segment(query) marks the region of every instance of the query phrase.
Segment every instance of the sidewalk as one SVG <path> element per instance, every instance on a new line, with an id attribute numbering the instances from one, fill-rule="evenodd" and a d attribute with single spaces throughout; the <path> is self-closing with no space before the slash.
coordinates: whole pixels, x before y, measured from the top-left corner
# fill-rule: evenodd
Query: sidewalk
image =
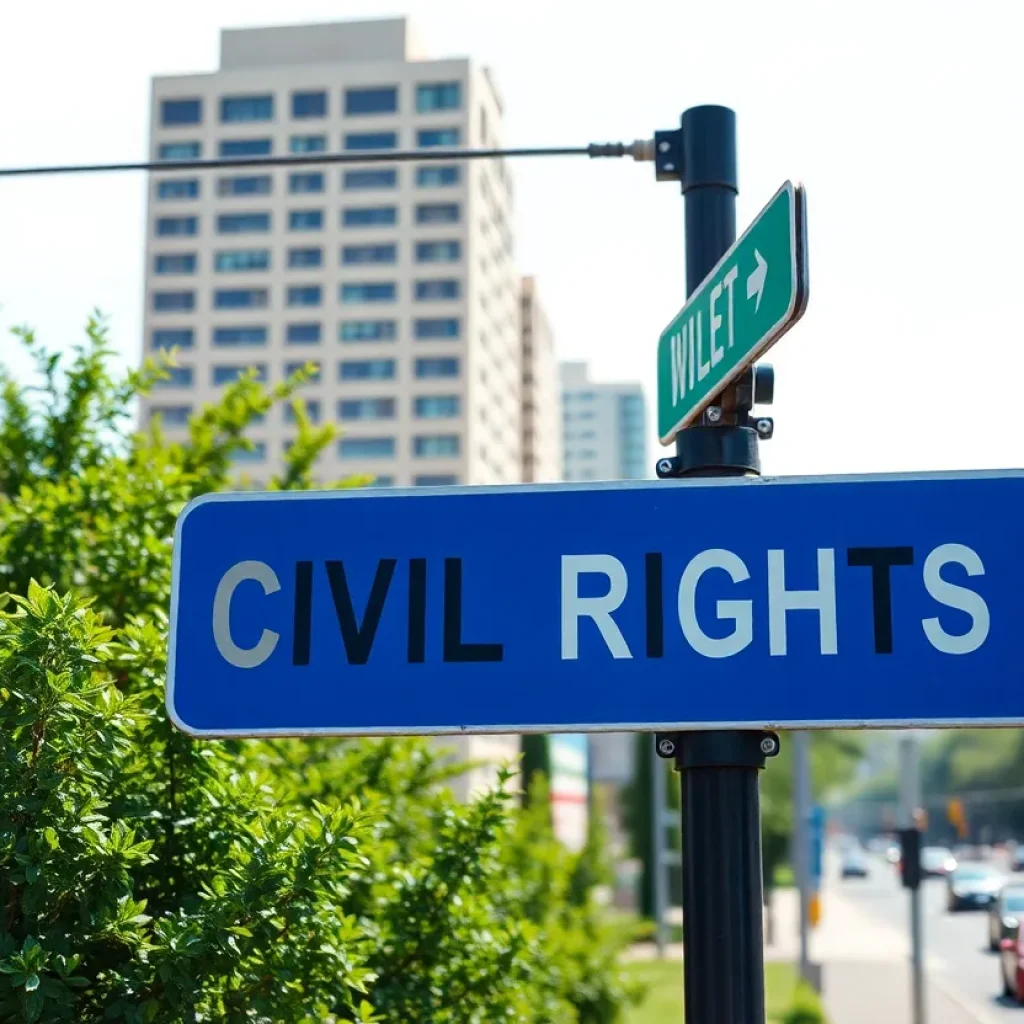
<path id="1" fill-rule="evenodd" d="M 824 912 L 821 925 L 811 936 L 811 959 L 823 965 L 822 994 L 831 1024 L 911 1024 L 912 1018 L 909 960 L 910 951 L 907 933 L 871 916 L 841 894 L 834 886 L 823 893 Z M 940 958 L 926 955 L 926 1009 L 928 1024 L 989 1024 L 992 1018 L 966 1007 L 941 981 L 947 963 Z M 795 889 L 777 893 L 776 927 L 780 938 L 792 936 L 787 952 L 798 958 L 798 897 Z"/>

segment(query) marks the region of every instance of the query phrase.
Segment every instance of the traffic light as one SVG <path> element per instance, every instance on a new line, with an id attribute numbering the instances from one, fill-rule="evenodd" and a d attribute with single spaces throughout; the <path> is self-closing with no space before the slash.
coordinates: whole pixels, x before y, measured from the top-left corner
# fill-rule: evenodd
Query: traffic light
<path id="1" fill-rule="evenodd" d="M 899 835 L 901 847 L 901 862 L 902 884 L 904 888 L 913 889 L 919 888 L 921 880 L 920 850 L 921 846 L 921 833 L 917 828 L 913 829 L 900 830 Z"/>
<path id="2" fill-rule="evenodd" d="M 959 838 L 966 838 L 968 831 L 964 808 L 962 800 L 954 798 L 947 803 L 947 815 L 949 820 L 955 827 Z"/>

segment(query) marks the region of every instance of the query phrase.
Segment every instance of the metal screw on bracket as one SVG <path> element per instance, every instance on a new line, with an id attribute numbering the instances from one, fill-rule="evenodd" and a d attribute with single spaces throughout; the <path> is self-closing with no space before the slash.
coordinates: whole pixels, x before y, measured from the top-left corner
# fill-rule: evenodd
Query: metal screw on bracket
<path id="1" fill-rule="evenodd" d="M 772 419 L 766 417 L 757 419 L 755 425 L 755 429 L 760 437 L 766 439 L 771 437 L 773 433 L 774 424 Z"/>
<path id="2" fill-rule="evenodd" d="M 670 144 L 667 140 L 663 140 L 659 145 L 659 150 L 664 153 L 670 151 Z"/>
<path id="3" fill-rule="evenodd" d="M 676 749 L 675 744 L 670 738 L 662 738 L 658 744 L 658 751 L 661 756 L 668 757 L 673 756 Z"/>
<path id="4" fill-rule="evenodd" d="M 722 417 L 722 409 L 717 406 L 710 406 L 705 410 L 705 415 L 708 422 L 712 423 L 716 423 L 720 421 Z"/>
<path id="5" fill-rule="evenodd" d="M 673 462 L 668 458 L 659 460 L 656 467 L 659 474 L 668 475 L 673 471 Z"/>
<path id="6" fill-rule="evenodd" d="M 664 171 L 671 172 L 675 170 L 675 165 L 672 163 L 665 163 L 663 167 Z"/>
<path id="7" fill-rule="evenodd" d="M 760 748 L 763 754 L 770 756 L 774 755 L 777 751 L 778 747 L 778 743 L 776 739 L 770 736 L 765 736 L 760 743 Z"/>

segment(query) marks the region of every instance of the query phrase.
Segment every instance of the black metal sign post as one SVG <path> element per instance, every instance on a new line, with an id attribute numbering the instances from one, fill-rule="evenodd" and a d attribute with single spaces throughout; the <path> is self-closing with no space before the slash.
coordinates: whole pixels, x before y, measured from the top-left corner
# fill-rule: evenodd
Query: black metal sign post
<path id="1" fill-rule="evenodd" d="M 682 785 L 683 932 L 686 1024 L 765 1024 L 762 912 L 762 887 L 758 772 L 780 749 L 776 734 L 759 731 L 710 731 L 656 734 L 657 754 L 674 760 Z M 691 295 L 735 241 L 737 178 L 735 113 L 719 106 L 701 106 L 684 111 L 680 128 L 655 134 L 656 178 L 681 182 L 685 205 L 687 295 Z M 753 403 L 771 401 L 772 377 L 769 367 L 748 370 L 704 411 L 700 422 L 681 431 L 676 438 L 676 456 L 657 461 L 657 475 L 662 478 L 760 475 L 758 439 L 771 437 L 772 423 L 769 418 L 750 419 Z"/>

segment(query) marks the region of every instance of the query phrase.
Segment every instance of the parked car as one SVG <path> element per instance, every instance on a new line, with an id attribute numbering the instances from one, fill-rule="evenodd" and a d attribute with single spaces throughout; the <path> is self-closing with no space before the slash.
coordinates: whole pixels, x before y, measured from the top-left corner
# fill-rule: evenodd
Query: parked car
<path id="1" fill-rule="evenodd" d="M 1016 931 L 1011 935 L 1000 940 L 1000 970 L 1002 986 L 1002 994 L 1006 997 L 1012 998 L 1019 1004 L 1024 1006 L 1024 925 L 1018 924 Z"/>
<path id="2" fill-rule="evenodd" d="M 989 905 L 989 946 L 991 951 L 998 951 L 1000 942 L 1004 938 L 1013 936 L 1024 917 L 1024 885 L 1011 882 L 1003 887 L 994 901 Z"/>
<path id="3" fill-rule="evenodd" d="M 1005 880 L 1002 874 L 991 865 L 981 862 L 967 862 L 956 866 L 954 870 L 947 875 L 947 908 L 949 912 L 986 909 L 996 900 Z"/>
<path id="4" fill-rule="evenodd" d="M 868 859 L 864 851 L 858 848 L 851 848 L 844 853 L 841 861 L 840 874 L 842 879 L 853 878 L 867 878 L 869 874 L 869 866 Z"/>

